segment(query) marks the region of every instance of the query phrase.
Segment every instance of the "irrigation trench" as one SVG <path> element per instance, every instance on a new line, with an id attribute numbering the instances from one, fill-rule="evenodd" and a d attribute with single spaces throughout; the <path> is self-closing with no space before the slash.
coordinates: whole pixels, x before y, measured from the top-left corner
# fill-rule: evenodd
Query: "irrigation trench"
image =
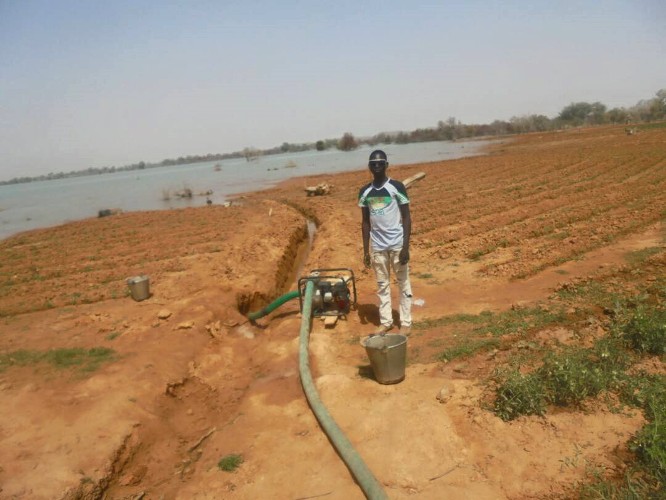
<path id="1" fill-rule="evenodd" d="M 382 487 L 349 440 L 330 414 L 321 400 L 312 377 L 309 362 L 309 339 L 312 322 L 312 302 L 314 295 L 314 282 L 306 279 L 303 293 L 299 342 L 299 372 L 303 389 L 310 406 L 322 428 L 347 466 L 367 498 L 373 500 L 383 500 L 388 498 Z M 301 291 L 297 290 L 283 294 L 261 310 L 249 313 L 248 318 L 252 321 L 263 317 L 287 302 L 300 296 Z M 302 270 L 313 242 L 314 234 L 316 227 L 313 221 L 308 220 L 308 240 L 303 249 L 299 250 L 294 268 L 297 279 Z"/>

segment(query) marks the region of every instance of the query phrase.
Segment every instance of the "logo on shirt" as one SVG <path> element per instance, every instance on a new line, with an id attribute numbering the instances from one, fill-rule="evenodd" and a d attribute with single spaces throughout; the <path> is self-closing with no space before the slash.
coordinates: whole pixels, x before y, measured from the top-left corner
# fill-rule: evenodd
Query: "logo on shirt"
<path id="1" fill-rule="evenodd" d="M 384 197 L 373 197 L 368 199 L 368 204 L 371 214 L 376 215 L 384 215 L 384 209 L 390 205 L 391 201 L 391 196 L 386 196 Z"/>

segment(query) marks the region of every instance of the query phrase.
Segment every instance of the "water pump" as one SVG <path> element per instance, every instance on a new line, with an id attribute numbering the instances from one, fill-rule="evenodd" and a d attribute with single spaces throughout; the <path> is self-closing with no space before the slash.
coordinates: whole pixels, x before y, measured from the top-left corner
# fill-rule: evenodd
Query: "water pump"
<path id="1" fill-rule="evenodd" d="M 305 286 L 308 281 L 314 282 L 314 295 L 312 299 L 312 316 L 343 316 L 349 313 L 352 308 L 356 308 L 357 299 L 354 274 L 352 270 L 347 268 L 334 268 L 332 269 L 313 269 L 309 275 L 301 277 L 298 282 L 300 309 L 303 310 L 303 299 L 305 292 Z"/>

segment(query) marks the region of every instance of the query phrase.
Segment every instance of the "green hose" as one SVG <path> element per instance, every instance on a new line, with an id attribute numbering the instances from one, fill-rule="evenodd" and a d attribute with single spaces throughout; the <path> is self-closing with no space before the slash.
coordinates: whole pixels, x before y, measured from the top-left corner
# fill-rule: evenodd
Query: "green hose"
<path id="1" fill-rule="evenodd" d="M 298 297 L 300 295 L 298 290 L 296 290 L 283 295 L 279 297 L 271 303 L 259 311 L 254 312 L 249 314 L 248 317 L 251 321 L 258 319 L 268 314 L 274 310 L 288 301 Z"/>
<path id="2" fill-rule="evenodd" d="M 314 285 L 312 281 L 307 281 L 302 308 L 302 314 L 299 349 L 299 371 L 303 388 L 308 401 L 320 424 L 368 499 L 373 500 L 387 500 L 388 498 L 382 487 L 327 410 L 320 399 L 310 372 L 308 347 L 311 322 L 312 304 Z"/>

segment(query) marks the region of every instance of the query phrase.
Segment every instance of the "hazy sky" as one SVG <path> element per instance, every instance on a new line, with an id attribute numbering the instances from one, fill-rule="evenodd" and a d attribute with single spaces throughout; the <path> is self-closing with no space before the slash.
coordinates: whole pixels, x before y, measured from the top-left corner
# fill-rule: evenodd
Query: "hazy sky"
<path id="1" fill-rule="evenodd" d="M 356 136 L 433 126 L 451 116 L 465 123 L 485 123 L 533 113 L 554 117 L 570 102 L 600 101 L 610 107 L 628 107 L 666 87 L 666 4 L 663 0 L 497 1 L 274 1 L 0 0 L 0 179 L 172 158 L 191 154 L 224 153 L 251 147 L 263 149 L 289 142 L 312 142 L 352 132 Z"/>

